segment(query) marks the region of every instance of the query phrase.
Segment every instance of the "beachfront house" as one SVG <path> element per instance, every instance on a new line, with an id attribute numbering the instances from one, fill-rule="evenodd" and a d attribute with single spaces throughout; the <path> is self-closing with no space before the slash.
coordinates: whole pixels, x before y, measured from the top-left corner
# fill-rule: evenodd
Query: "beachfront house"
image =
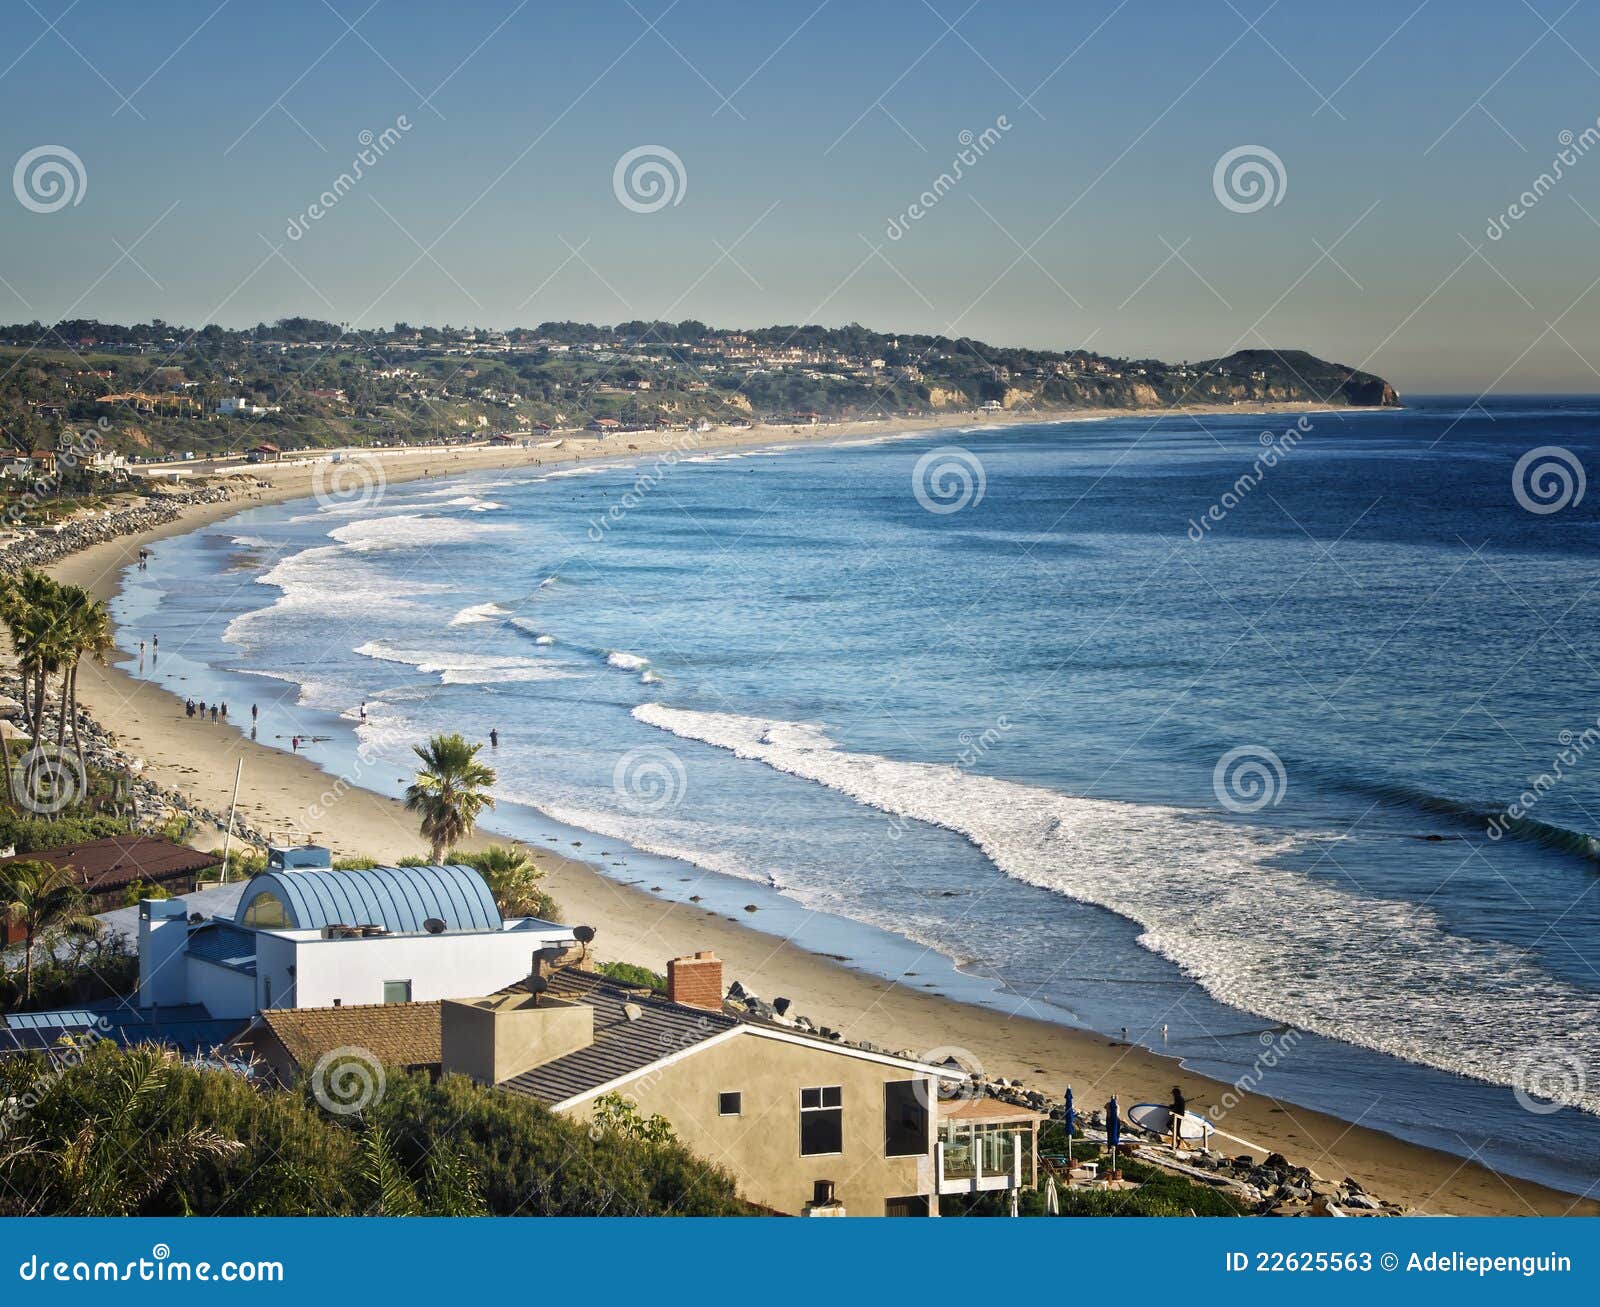
<path id="1" fill-rule="evenodd" d="M 126 834 L 0 858 L 0 868 L 19 861 L 41 861 L 64 869 L 84 898 L 84 909 L 91 914 L 122 907 L 139 888 L 158 889 L 174 896 L 188 893 L 215 876 L 222 860 L 217 854 L 200 851 L 155 836 Z M 9 946 L 23 939 L 21 924 L 0 920 L 0 946 Z"/>
<path id="2" fill-rule="evenodd" d="M 260 1010 L 405 1003 L 472 996 L 492 991 L 528 974 L 535 954 L 546 948 L 564 949 L 575 942 L 573 929 L 534 918 L 503 918 L 480 874 L 462 865 L 333 870 L 327 849 L 310 846 L 270 850 L 268 868 L 248 881 L 232 916 L 191 921 L 183 900 L 142 900 L 138 906 L 139 1008 L 197 1004 L 212 1017 L 247 1019 Z"/>
<path id="3" fill-rule="evenodd" d="M 686 1147 L 730 1171 L 745 1199 L 774 1211 L 802 1215 L 938 1215 L 941 1196 L 1019 1189 L 1034 1182 L 1036 1114 L 1003 1105 L 1010 1122 L 962 1097 L 970 1083 L 962 1070 L 823 1037 L 785 1018 L 759 1019 L 724 1002 L 721 961 L 707 952 L 670 961 L 665 996 L 541 957 L 532 976 L 488 995 L 401 1006 L 263 1012 L 240 1042 L 283 1082 L 290 1083 L 335 1049 L 358 1046 L 393 1068 L 460 1074 L 586 1120 L 617 1094 L 644 1116 L 662 1115 Z M 964 1149 L 980 1124 L 983 1137 L 976 1150 Z"/>

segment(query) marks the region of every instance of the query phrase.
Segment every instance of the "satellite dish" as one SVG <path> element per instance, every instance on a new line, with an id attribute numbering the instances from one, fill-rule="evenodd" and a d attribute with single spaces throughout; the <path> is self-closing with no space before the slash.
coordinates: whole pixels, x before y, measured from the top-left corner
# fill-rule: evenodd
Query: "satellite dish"
<path id="1" fill-rule="evenodd" d="M 547 992 L 549 988 L 549 982 L 542 977 L 533 976 L 526 979 L 523 983 L 525 988 L 530 992 L 537 995 Z"/>
<path id="2" fill-rule="evenodd" d="M 446 922 L 440 918 L 434 917 L 430 917 L 423 922 L 425 932 L 436 935 L 441 934 L 446 930 Z"/>
<path id="3" fill-rule="evenodd" d="M 576 940 L 585 945 L 593 941 L 597 932 L 594 927 L 586 925 L 580 925 L 573 928 L 573 935 Z"/>

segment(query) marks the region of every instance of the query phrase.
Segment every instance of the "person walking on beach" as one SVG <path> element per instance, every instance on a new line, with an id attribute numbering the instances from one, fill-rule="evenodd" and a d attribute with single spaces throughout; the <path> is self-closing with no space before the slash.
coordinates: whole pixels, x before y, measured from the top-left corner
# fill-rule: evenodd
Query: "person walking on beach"
<path id="1" fill-rule="evenodd" d="M 228 711 L 226 702 L 223 702 L 220 706 L 220 716 L 223 721 L 227 721 Z"/>
<path id="2" fill-rule="evenodd" d="M 499 741 L 499 734 L 497 728 L 492 728 L 490 732 L 490 740 L 492 748 L 497 748 Z"/>
<path id="3" fill-rule="evenodd" d="M 217 704 L 213 704 L 210 711 L 211 722 L 215 723 L 218 721 L 219 709 Z"/>
<path id="4" fill-rule="evenodd" d="M 204 701 L 199 701 L 198 706 L 198 711 L 201 717 L 204 718 L 206 711 L 206 705 Z"/>

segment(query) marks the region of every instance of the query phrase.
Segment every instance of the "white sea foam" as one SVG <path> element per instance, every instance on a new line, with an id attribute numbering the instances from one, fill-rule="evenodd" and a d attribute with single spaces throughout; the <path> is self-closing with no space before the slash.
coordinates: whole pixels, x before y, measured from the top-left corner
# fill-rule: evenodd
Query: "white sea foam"
<path id="1" fill-rule="evenodd" d="M 276 619 L 303 617 L 321 620 L 366 617 L 376 612 L 404 612 L 418 608 L 416 596 L 444 591 L 446 585 L 405 577 L 386 577 L 362 565 L 356 553 L 341 545 L 324 545 L 304 549 L 280 559 L 273 567 L 256 577 L 256 582 L 280 590 L 279 598 L 266 607 L 237 615 L 225 628 L 221 637 L 226 643 L 243 644 L 265 640 Z M 353 605 L 353 596 L 359 596 L 359 611 Z"/>
<path id="2" fill-rule="evenodd" d="M 232 543 L 239 547 L 255 549 L 269 549 L 274 547 L 274 543 L 260 537 L 246 535 L 232 537 Z"/>
<path id="3" fill-rule="evenodd" d="M 1140 943 L 1174 962 L 1222 1002 L 1324 1035 L 1493 1083 L 1512 1084 L 1524 1060 L 1550 1048 L 1581 1057 L 1585 1075 L 1566 1078 L 1565 1102 L 1600 1114 L 1600 1064 L 1592 1034 L 1593 996 L 1532 966 L 1521 950 L 1451 934 L 1435 912 L 1414 904 L 1366 896 L 1276 864 L 1294 841 L 1180 809 L 1080 798 L 1038 787 L 974 775 L 953 766 L 906 762 L 841 750 L 802 724 L 647 705 L 633 709 L 635 718 L 680 737 L 709 744 L 849 795 L 867 806 L 963 834 L 1002 871 L 1018 880 L 1107 908 L 1143 926 Z"/>
<path id="4" fill-rule="evenodd" d="M 507 655 L 479 654 L 448 650 L 422 650 L 399 647 L 377 639 L 357 647 L 353 652 L 370 658 L 412 666 L 424 674 L 438 675 L 441 684 L 451 685 L 558 680 L 572 677 L 572 673 L 544 662 Z"/>
<path id="5" fill-rule="evenodd" d="M 421 548 L 425 549 L 474 540 L 489 534 L 515 530 L 513 526 L 479 522 L 459 517 L 443 517 L 418 514 L 403 514 L 353 522 L 330 531 L 328 536 L 358 551 Z"/>
<path id="6" fill-rule="evenodd" d="M 541 630 L 531 619 L 519 617 L 512 617 L 509 624 L 513 627 L 535 638 L 533 643 L 543 646 L 548 646 L 556 643 L 554 636 Z"/>
<path id="7" fill-rule="evenodd" d="M 503 504 L 473 495 L 463 495 L 446 500 L 446 506 L 464 507 L 474 512 L 498 511 L 504 508 Z"/>
<path id="8" fill-rule="evenodd" d="M 489 622 L 509 615 L 511 611 L 493 602 L 488 602 L 463 608 L 451 618 L 449 625 L 453 627 Z"/>
<path id="9" fill-rule="evenodd" d="M 657 684 L 662 682 L 662 678 L 652 669 L 647 668 L 641 675 L 640 680 L 642 684 Z"/>
<path id="10" fill-rule="evenodd" d="M 624 651 L 609 651 L 605 660 L 611 667 L 627 670 L 643 670 L 651 664 L 649 659 L 639 655 Z"/>

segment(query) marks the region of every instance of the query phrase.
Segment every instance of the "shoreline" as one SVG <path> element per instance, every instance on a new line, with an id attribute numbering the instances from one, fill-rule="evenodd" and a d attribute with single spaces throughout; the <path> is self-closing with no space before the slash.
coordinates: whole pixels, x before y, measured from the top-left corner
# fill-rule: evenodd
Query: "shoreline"
<path id="1" fill-rule="evenodd" d="M 532 845 L 531 852 L 548 871 L 546 884 L 571 919 L 599 925 L 598 953 L 663 969 L 666 957 L 711 947 L 723 958 L 727 974 L 762 995 L 791 994 L 801 1009 L 853 1039 L 895 1047 L 963 1046 L 976 1052 L 986 1071 L 1056 1095 L 1071 1080 L 1086 1110 L 1114 1092 L 1162 1102 L 1177 1081 L 1198 1111 L 1220 1100 L 1232 1087 L 1182 1069 L 1178 1061 L 1086 1030 L 994 1011 L 899 986 L 692 905 L 672 903 L 609 879 L 593 868 Z M 1292 1105 L 1248 1097 L 1222 1120 L 1222 1129 L 1279 1152 L 1332 1180 L 1351 1175 L 1373 1193 L 1422 1211 L 1468 1214 L 1597 1213 L 1600 1205 L 1535 1184 L 1501 1177 L 1481 1165 Z M 330 788 L 332 778 L 312 761 L 248 741 L 237 729 L 195 733 L 175 695 L 117 669 L 84 664 L 79 689 L 84 708 L 103 726 L 116 725 L 119 747 L 146 760 L 143 776 L 204 806 L 226 812 L 236 759 L 244 759 L 250 782 L 239 806 L 242 823 L 283 829 Z M 1083 410 L 1064 413 L 989 414 L 700 433 L 633 433 L 607 441 L 567 439 L 561 447 L 495 449 L 461 447 L 383 453 L 383 479 L 398 481 L 593 459 L 644 459 L 684 448 L 803 444 L 963 427 L 1166 417 L 1190 414 L 1327 411 L 1327 405 L 1201 406 L 1183 410 Z M 257 465 L 243 470 L 265 484 L 225 502 L 188 505 L 171 522 L 83 549 L 46 566 L 56 576 L 109 598 L 141 546 L 200 528 L 257 505 L 308 496 L 327 459 L 288 465 Z M 339 850 L 392 858 L 417 850 L 415 821 L 396 801 L 363 789 L 343 793 L 324 838 Z"/>

